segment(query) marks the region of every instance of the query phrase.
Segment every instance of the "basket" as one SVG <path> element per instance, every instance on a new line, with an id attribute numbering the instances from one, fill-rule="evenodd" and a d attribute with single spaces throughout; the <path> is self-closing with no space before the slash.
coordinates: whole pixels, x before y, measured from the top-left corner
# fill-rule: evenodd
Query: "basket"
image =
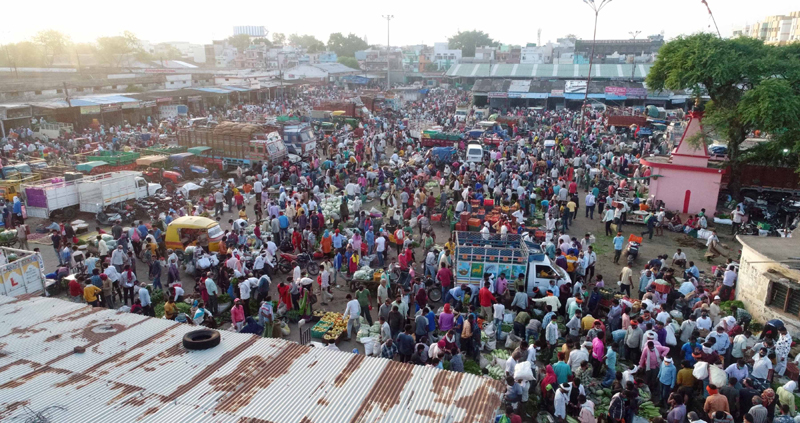
<path id="1" fill-rule="evenodd" d="M 322 338 L 333 325 L 329 324 L 324 324 L 318 323 L 312 327 L 311 332 L 312 337 L 318 338 Z"/>

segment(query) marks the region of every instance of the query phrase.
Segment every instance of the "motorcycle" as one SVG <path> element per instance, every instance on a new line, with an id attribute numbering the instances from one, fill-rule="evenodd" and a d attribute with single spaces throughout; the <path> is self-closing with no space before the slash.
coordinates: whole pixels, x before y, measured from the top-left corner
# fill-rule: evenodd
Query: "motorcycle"
<path id="1" fill-rule="evenodd" d="M 627 261 L 629 265 L 632 265 L 638 257 L 640 243 L 633 241 L 629 241 L 627 248 Z"/>
<path id="2" fill-rule="evenodd" d="M 123 215 L 118 212 L 112 212 L 109 207 L 109 212 L 99 204 L 97 204 L 98 210 L 96 214 L 96 221 L 101 225 L 108 226 L 113 224 L 118 221 L 123 221 Z"/>
<path id="3" fill-rule="evenodd" d="M 315 275 L 319 274 L 319 266 L 308 253 L 304 252 L 296 255 L 285 253 L 280 253 L 277 265 L 279 270 L 285 274 L 292 272 L 295 264 L 300 266 L 301 270 L 306 270 L 311 275 Z"/>

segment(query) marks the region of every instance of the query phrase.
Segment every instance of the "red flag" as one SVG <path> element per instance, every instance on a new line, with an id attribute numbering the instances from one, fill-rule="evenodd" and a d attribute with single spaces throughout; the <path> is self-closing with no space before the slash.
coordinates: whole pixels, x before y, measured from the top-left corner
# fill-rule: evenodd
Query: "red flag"
<path id="1" fill-rule="evenodd" d="M 704 4 L 707 8 L 709 14 L 711 15 L 712 13 L 708 4 L 706 0 L 701 0 L 701 3 Z"/>

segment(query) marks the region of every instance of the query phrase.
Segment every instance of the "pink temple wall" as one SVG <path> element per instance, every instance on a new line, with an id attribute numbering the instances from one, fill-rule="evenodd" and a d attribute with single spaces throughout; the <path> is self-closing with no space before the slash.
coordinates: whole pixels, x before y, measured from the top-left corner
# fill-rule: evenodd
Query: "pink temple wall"
<path id="1" fill-rule="evenodd" d="M 652 175 L 663 175 L 656 180 L 651 179 L 650 186 L 650 195 L 654 196 L 656 200 L 662 200 L 665 204 L 665 209 L 685 213 L 695 214 L 705 207 L 707 215 L 711 216 L 715 213 L 722 175 L 720 173 L 694 172 L 688 170 L 670 169 L 653 167 Z M 687 190 L 691 192 L 687 211 L 684 211 L 684 204 Z"/>

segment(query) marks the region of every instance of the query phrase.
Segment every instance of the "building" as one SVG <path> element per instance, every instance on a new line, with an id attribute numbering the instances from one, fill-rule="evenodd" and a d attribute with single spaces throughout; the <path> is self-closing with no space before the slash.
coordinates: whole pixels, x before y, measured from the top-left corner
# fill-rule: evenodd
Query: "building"
<path id="1" fill-rule="evenodd" d="M 618 40 L 597 40 L 594 44 L 594 52 L 595 58 L 594 63 L 620 63 L 619 56 L 634 56 L 638 55 L 650 57 L 652 62 L 658 51 L 665 43 L 662 35 L 653 35 L 642 39 Z M 589 58 L 592 53 L 593 44 L 592 40 L 576 40 L 574 48 L 574 64 L 589 64 Z M 622 63 L 626 63 L 625 58 Z"/>
<path id="2" fill-rule="evenodd" d="M 780 15 L 768 16 L 763 20 L 734 31 L 732 36 L 745 36 L 762 40 L 767 44 L 781 45 L 794 42 L 800 41 L 800 11 L 796 11 L 785 15 Z"/>
<path id="3" fill-rule="evenodd" d="M 332 51 L 326 51 L 324 52 L 320 52 L 317 56 L 317 62 L 320 63 L 337 63 L 338 57 L 336 53 Z"/>
<path id="4" fill-rule="evenodd" d="M 783 238 L 748 236 L 740 236 L 736 239 L 743 245 L 736 289 L 736 299 L 743 302 L 755 321 L 763 324 L 772 319 L 780 319 L 794 338 L 800 335 L 800 264 L 797 258 L 800 247 L 800 238 Z"/>
<path id="5" fill-rule="evenodd" d="M 479 47 L 475 49 L 475 53 L 474 58 L 478 60 L 488 60 L 492 61 L 496 60 L 496 56 L 497 48 L 495 47 Z"/>
<path id="6" fill-rule="evenodd" d="M 520 64 L 552 64 L 553 45 L 549 43 L 543 46 L 539 46 L 525 47 L 521 48 Z"/>
<path id="7" fill-rule="evenodd" d="M 334 351 L 319 344 L 305 345 L 281 339 L 267 339 L 255 335 L 218 331 L 219 344 L 203 351 L 183 347 L 183 337 L 198 328 L 173 321 L 89 306 L 52 298 L 0 296 L 0 381 L 0 408 L 3 421 L 24 421 L 32 413 L 46 412 L 46 420 L 56 422 L 112 421 L 118 423 L 193 422 L 313 422 L 336 423 L 359 422 L 445 422 L 493 423 L 506 383 L 466 373 L 458 373 L 342 351 Z"/>
<path id="8" fill-rule="evenodd" d="M 436 64 L 439 70 L 447 69 L 452 65 L 458 62 L 462 57 L 462 49 L 450 49 L 447 42 L 438 42 L 434 43 L 433 56 L 432 62 Z"/>
<path id="9" fill-rule="evenodd" d="M 702 133 L 702 112 L 692 112 L 686 129 L 681 140 L 669 156 L 654 156 L 640 159 L 642 164 L 651 168 L 651 178 L 649 188 L 649 194 L 657 201 L 663 201 L 666 209 L 683 213 L 697 214 L 703 209 L 713 213 L 716 209 L 722 176 L 724 171 L 718 168 L 710 167 L 707 147 L 704 138 L 697 146 L 688 140 Z"/>
<path id="10" fill-rule="evenodd" d="M 233 26 L 233 32 L 234 36 L 243 34 L 248 35 L 251 37 L 262 38 L 267 36 L 268 32 L 264 26 Z"/>
<path id="11" fill-rule="evenodd" d="M 496 50 L 496 58 L 499 63 L 518 64 L 520 63 L 521 53 L 521 47 L 511 45 L 503 44 Z"/>

